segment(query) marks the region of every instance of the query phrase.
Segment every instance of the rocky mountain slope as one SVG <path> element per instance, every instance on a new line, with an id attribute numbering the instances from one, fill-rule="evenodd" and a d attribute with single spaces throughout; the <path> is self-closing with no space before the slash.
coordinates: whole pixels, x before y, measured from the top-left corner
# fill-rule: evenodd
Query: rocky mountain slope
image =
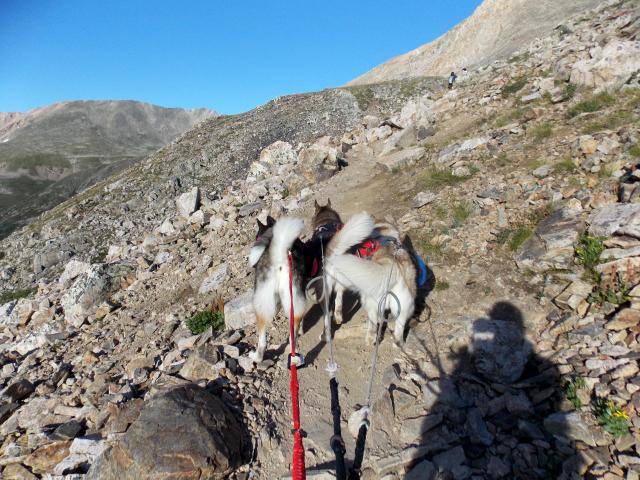
<path id="1" fill-rule="evenodd" d="M 102 179 L 127 167 L 167 144 L 205 118 L 215 116 L 215 112 L 205 109 L 188 110 L 175 108 L 165 108 L 135 101 L 72 101 L 59 103 L 22 113 L 0 113 L 0 237 L 5 236 L 16 227 L 27 223 L 30 219 Z"/>
<path id="2" fill-rule="evenodd" d="M 556 27 L 574 14 L 585 11 L 599 4 L 602 0 L 580 0 L 566 1 L 544 0 L 534 2 L 526 0 L 484 0 L 470 17 L 437 39 L 412 51 L 394 58 L 380 65 L 351 81 L 350 85 L 365 84 L 396 79 L 428 75 L 447 75 L 452 71 L 460 72 L 464 68 L 475 68 L 486 65 L 497 59 L 504 59 L 515 54 L 524 46 L 538 37 L 547 35 L 550 30 Z"/>
<path id="3" fill-rule="evenodd" d="M 106 180 L 3 241 L 0 262 L 0 462 L 3 478 L 74 480 L 140 478 L 288 478 L 292 451 L 288 370 L 285 364 L 286 323 L 280 314 L 274 323 L 267 359 L 256 366 L 249 356 L 256 342 L 250 296 L 254 276 L 246 262 L 258 219 L 289 214 L 310 220 L 315 200 L 331 202 L 346 217 L 363 210 L 394 219 L 430 267 L 430 282 L 420 291 L 418 311 L 399 350 L 387 331 L 381 341 L 363 475 L 365 479 L 586 478 L 637 480 L 640 469 L 640 231 L 640 82 L 640 6 L 632 0 L 613 1 L 566 22 L 567 31 L 556 32 L 521 49 L 527 55 L 470 72 L 472 77 L 449 92 L 427 80 L 358 87 L 279 99 L 245 115 L 208 121 L 135 167 Z M 322 327 L 316 307 L 306 317 L 299 345 L 309 364 L 301 373 L 301 410 L 309 478 L 334 479 L 326 344 L 318 340 Z M 365 400 L 372 346 L 364 343 L 362 312 L 349 306 L 345 323 L 334 328 L 343 429 L 349 460 L 353 454 L 356 411 Z M 197 334 L 190 330 L 207 317 L 214 325 Z"/>

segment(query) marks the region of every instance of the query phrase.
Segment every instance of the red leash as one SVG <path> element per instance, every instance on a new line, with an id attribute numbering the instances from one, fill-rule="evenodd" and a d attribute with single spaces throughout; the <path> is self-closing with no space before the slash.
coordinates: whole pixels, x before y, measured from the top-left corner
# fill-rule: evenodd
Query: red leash
<path id="1" fill-rule="evenodd" d="M 296 349 L 294 317 L 293 290 L 293 264 L 291 251 L 288 251 L 289 280 L 290 308 L 290 352 L 289 361 L 291 374 L 290 385 L 292 404 L 293 430 L 294 441 L 293 450 L 292 475 L 292 480 L 306 480 L 304 450 L 302 439 L 303 434 L 300 428 L 299 391 L 299 385 L 297 375 L 297 364 L 290 360 L 297 356 Z"/>

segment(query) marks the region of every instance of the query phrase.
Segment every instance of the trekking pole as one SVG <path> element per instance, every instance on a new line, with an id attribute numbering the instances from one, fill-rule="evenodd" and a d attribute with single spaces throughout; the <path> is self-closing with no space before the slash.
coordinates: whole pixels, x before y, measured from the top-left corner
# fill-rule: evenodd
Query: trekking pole
<path id="1" fill-rule="evenodd" d="M 331 328 L 331 320 L 329 306 L 330 301 L 324 261 L 324 250 L 323 245 L 321 242 L 322 277 L 316 277 L 309 281 L 306 288 L 307 292 L 307 298 L 310 298 L 309 291 L 311 286 L 322 278 L 322 294 L 320 298 L 316 298 L 314 301 L 320 304 L 323 311 L 325 339 L 329 347 L 329 358 L 326 370 L 330 378 L 329 382 L 331 399 L 331 411 L 333 423 L 333 435 L 330 440 L 330 446 L 336 458 L 336 476 L 337 480 L 346 480 L 346 475 L 345 456 L 346 450 L 341 431 L 341 410 L 339 400 L 339 394 L 337 376 L 338 365 L 335 361 L 333 348 Z"/>
<path id="2" fill-rule="evenodd" d="M 323 276 L 324 324 L 326 341 L 329 347 L 329 359 L 327 369 L 330 377 L 331 407 L 331 411 L 333 419 L 333 429 L 334 433 L 330 440 L 330 445 L 336 457 L 336 474 L 337 480 L 346 480 L 346 469 L 344 456 L 346 452 L 344 441 L 341 434 L 341 410 L 339 400 L 338 382 L 336 378 L 338 367 L 334 357 L 329 306 L 330 301 L 326 276 L 324 249 L 323 243 L 321 241 L 321 252 L 323 272 Z"/>
<path id="3" fill-rule="evenodd" d="M 373 384 L 376 371 L 379 345 L 384 321 L 384 315 L 386 308 L 387 299 L 390 295 L 397 302 L 398 311 L 395 318 L 399 316 L 401 306 L 399 300 L 395 294 L 389 290 L 390 283 L 393 270 L 393 263 L 387 278 L 385 290 L 378 303 L 378 322 L 375 341 L 371 359 L 371 369 L 367 389 L 367 398 L 366 405 L 362 408 L 363 416 L 358 433 L 354 455 L 354 461 L 349 476 L 349 480 L 360 480 L 361 470 L 364 455 L 367 433 L 370 427 L 369 417 L 371 416 L 371 401 L 373 388 Z"/>

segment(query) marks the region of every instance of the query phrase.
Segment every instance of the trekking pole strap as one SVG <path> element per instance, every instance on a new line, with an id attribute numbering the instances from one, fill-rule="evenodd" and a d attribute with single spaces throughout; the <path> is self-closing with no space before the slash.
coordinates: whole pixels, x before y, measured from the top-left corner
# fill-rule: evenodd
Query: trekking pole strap
<path id="1" fill-rule="evenodd" d="M 368 423 L 363 422 L 360 427 L 358 434 L 354 456 L 354 460 L 349 476 L 349 480 L 359 480 L 360 478 L 362 464 L 365 448 L 367 432 L 369 427 Z"/>
<path id="2" fill-rule="evenodd" d="M 333 418 L 333 428 L 334 434 L 330 440 L 330 445 L 336 457 L 336 476 L 337 480 L 346 480 L 346 470 L 344 457 L 346 450 L 344 442 L 341 433 L 341 411 L 339 403 L 338 388 L 338 384 L 335 378 L 330 378 L 331 402 L 331 410 Z"/>

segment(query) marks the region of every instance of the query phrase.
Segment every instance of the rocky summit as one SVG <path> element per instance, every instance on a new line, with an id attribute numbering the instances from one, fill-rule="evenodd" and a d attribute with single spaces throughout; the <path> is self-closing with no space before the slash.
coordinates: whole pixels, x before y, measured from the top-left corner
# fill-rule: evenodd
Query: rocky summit
<path id="1" fill-rule="evenodd" d="M 265 361 L 255 364 L 251 356 L 257 342 L 251 300 L 253 275 L 246 259 L 256 233 L 256 220 L 289 215 L 305 218 L 307 239 L 315 201 L 330 202 L 345 218 L 363 210 L 394 221 L 429 269 L 402 347 L 396 347 L 387 327 L 380 344 L 362 479 L 639 479 L 640 467 L 640 7 L 635 0 L 614 0 L 578 12 L 518 47 L 518 52 L 472 69 L 449 90 L 441 77 L 409 78 L 280 98 L 245 114 L 208 119 L 134 166 L 105 179 L 2 240 L 0 247 L 0 466 L 3 478 L 52 480 L 205 478 L 290 479 L 292 446 L 286 319 L 280 312 L 275 320 Z M 320 339 L 323 324 L 317 307 L 304 320 L 299 344 L 308 365 L 300 371 L 300 405 L 308 478 L 335 479 L 327 345 Z M 364 340 L 364 315 L 353 298 L 345 302 L 345 322 L 334 329 L 343 435 L 350 465 L 367 390 L 372 346 Z"/>

